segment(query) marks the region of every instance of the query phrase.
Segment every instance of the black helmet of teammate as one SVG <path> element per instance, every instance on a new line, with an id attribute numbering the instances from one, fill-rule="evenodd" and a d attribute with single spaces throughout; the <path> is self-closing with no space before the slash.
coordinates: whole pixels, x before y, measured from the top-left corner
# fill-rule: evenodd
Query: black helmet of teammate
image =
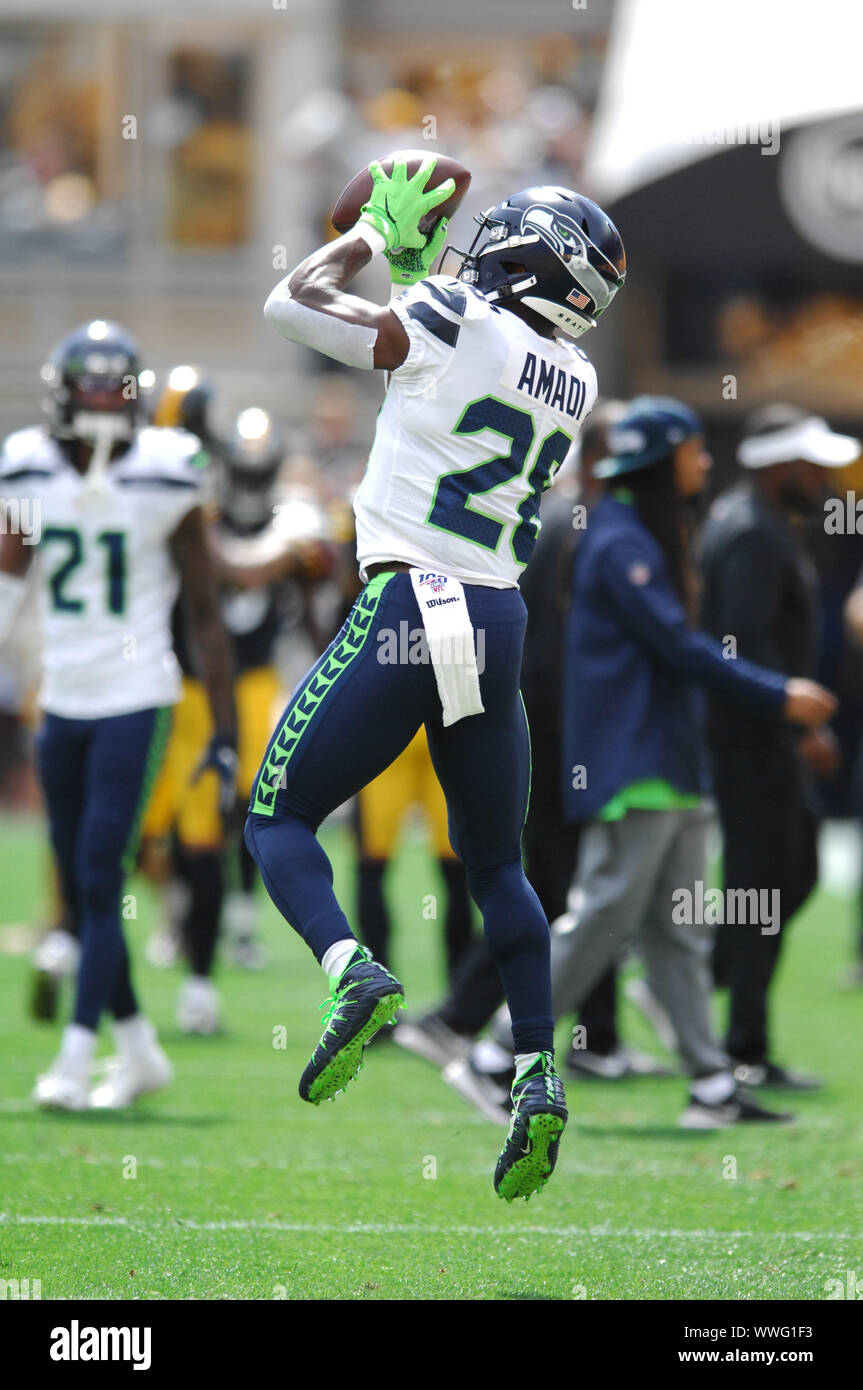
<path id="1" fill-rule="evenodd" d="M 536 186 L 516 193 L 475 219 L 480 228 L 457 276 L 475 286 L 491 303 L 521 302 L 575 338 L 593 326 L 624 283 L 626 271 L 625 253 L 619 233 L 610 218 L 591 200 L 571 190 L 554 186 Z"/>
<path id="2" fill-rule="evenodd" d="M 249 407 L 239 412 L 222 452 L 222 473 L 221 508 L 223 516 L 234 531 L 247 534 L 259 531 L 273 518 L 274 489 L 285 454 L 285 438 L 280 428 L 267 411 L 258 407 Z"/>
<path id="3" fill-rule="evenodd" d="M 123 418 L 126 434 L 131 435 L 135 426 L 138 410 L 140 359 L 138 346 L 129 333 L 114 321 L 94 319 L 76 328 L 55 346 L 40 373 L 46 392 L 42 404 L 50 419 L 52 432 L 59 438 L 72 439 L 86 434 L 86 425 L 81 425 L 88 415 L 117 415 Z"/>

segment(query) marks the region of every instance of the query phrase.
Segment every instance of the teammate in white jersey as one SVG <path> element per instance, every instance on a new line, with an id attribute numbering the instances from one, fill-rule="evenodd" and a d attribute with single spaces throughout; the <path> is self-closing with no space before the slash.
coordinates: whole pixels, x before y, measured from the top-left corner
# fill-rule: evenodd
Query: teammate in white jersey
<path id="1" fill-rule="evenodd" d="M 207 462 L 197 438 L 182 430 L 137 428 L 138 351 L 134 343 L 118 325 L 95 319 L 62 340 L 43 369 L 50 423 L 11 434 L 0 452 L 0 498 L 8 516 L 27 517 L 28 528 L 4 526 L 0 539 L 0 645 L 13 622 L 34 560 L 42 614 L 43 678 L 40 699 L 44 717 L 37 741 L 38 763 L 65 903 L 78 923 L 81 951 L 73 1020 L 64 1031 L 60 1053 L 33 1092 L 38 1104 L 57 1108 L 117 1107 L 168 1082 L 172 1070 L 134 996 L 121 921 L 123 875 L 133 862 L 142 817 L 164 747 L 172 706 L 180 696 L 180 671 L 171 645 L 170 614 L 180 586 L 213 711 L 216 732 L 205 762 L 219 776 L 226 808 L 231 798 L 236 762 L 230 648 L 222 623 L 204 529 L 202 467 Z M 107 1007 L 114 1015 L 118 1057 L 105 1082 L 90 1092 L 89 1075 L 100 1016 Z"/>
<path id="2" fill-rule="evenodd" d="M 398 159 L 389 178 L 378 163 L 370 166 L 375 188 L 355 230 L 309 257 L 273 291 L 264 312 L 281 333 L 353 366 L 392 373 L 365 478 L 356 497 L 358 559 L 365 586 L 341 632 L 292 697 L 254 786 L 245 837 L 274 902 L 312 948 L 333 985 L 325 1031 L 300 1082 L 300 1096 L 315 1104 L 338 1093 L 360 1068 L 364 1044 L 404 1005 L 401 985 L 358 944 L 332 892 L 332 870 L 314 834 L 325 816 L 389 765 L 423 724 L 448 805 L 450 840 L 465 866 L 513 1017 L 516 1058 L 512 1124 L 496 1168 L 495 1190 L 508 1200 L 540 1190 L 553 1168 L 567 1115 L 562 1084 L 554 1068 L 547 921 L 521 867 L 521 838 L 530 778 L 529 738 L 518 686 L 526 611 L 517 586 L 539 531 L 539 496 L 550 485 L 597 393 L 594 369 L 571 340 L 595 323 L 625 279 L 625 258 L 619 234 L 599 207 L 570 190 L 537 186 L 510 197 L 479 219 L 481 230 L 456 277 L 426 276 L 446 234 L 442 221 L 426 239 L 418 222 L 453 191 L 450 181 L 426 193 L 431 158 L 410 181 Z M 345 288 L 376 251 L 386 254 L 395 284 L 411 286 L 384 308 L 349 295 Z"/>

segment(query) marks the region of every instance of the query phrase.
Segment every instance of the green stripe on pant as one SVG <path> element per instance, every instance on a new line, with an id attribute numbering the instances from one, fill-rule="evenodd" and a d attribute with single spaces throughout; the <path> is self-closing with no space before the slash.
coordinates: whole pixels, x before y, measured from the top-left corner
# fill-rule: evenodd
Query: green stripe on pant
<path id="1" fill-rule="evenodd" d="M 161 767 L 173 716 L 173 706 L 164 706 L 157 710 L 142 781 L 139 800 L 128 842 L 122 860 L 123 873 L 129 873 L 133 867 L 137 853 L 143 821 L 149 804 L 156 778 Z"/>
<path id="2" fill-rule="evenodd" d="M 310 722 L 338 679 L 364 647 L 373 623 L 382 592 L 394 573 L 385 571 L 375 576 L 358 597 L 350 614 L 346 634 L 337 640 L 310 674 L 292 702 L 281 725 L 271 743 L 254 785 L 252 811 L 267 816 L 273 816 L 276 796 L 286 768 Z"/>

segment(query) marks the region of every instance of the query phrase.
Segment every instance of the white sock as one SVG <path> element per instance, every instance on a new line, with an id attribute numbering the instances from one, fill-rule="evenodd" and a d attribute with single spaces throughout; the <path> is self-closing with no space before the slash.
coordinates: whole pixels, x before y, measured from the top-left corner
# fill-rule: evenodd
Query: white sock
<path id="1" fill-rule="evenodd" d="M 538 1051 L 528 1053 L 515 1055 L 515 1071 L 517 1079 L 534 1065 L 542 1054 Z"/>
<path id="2" fill-rule="evenodd" d="M 89 1066 L 95 1050 L 97 1035 L 95 1031 L 87 1027 L 73 1023 L 65 1027 L 62 1038 L 60 1057 L 65 1064 L 76 1070 L 86 1070 Z"/>
<path id="3" fill-rule="evenodd" d="M 321 962 L 324 972 L 330 979 L 339 977 L 358 948 L 359 943 L 353 938 L 345 938 L 336 942 L 328 948 L 323 957 Z"/>
<path id="4" fill-rule="evenodd" d="M 696 1100 L 704 1104 L 721 1104 L 730 1099 L 735 1089 L 734 1077 L 727 1071 L 721 1071 L 704 1077 L 693 1080 L 690 1087 L 691 1093 Z"/>
<path id="5" fill-rule="evenodd" d="M 151 1024 L 143 1015 L 136 1014 L 128 1018 L 114 1021 L 113 1030 L 119 1053 L 125 1056 L 138 1056 L 150 1050 L 154 1039 L 154 1031 Z"/>

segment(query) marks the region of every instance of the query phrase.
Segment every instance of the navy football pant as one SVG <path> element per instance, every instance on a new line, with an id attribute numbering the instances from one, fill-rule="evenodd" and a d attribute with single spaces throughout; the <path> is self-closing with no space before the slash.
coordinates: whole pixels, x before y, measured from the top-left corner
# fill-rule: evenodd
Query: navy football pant
<path id="1" fill-rule="evenodd" d="M 502 979 L 512 1016 L 516 1052 L 552 1049 L 548 923 L 521 866 L 521 837 L 530 785 L 530 740 L 518 686 L 527 611 L 517 590 L 464 586 L 476 638 L 484 712 L 444 728 L 432 664 L 408 659 L 423 624 L 407 573 L 384 573 L 365 587 L 337 637 L 294 692 L 269 746 L 253 789 L 245 837 L 273 902 L 321 960 L 330 945 L 353 934 L 333 892 L 332 868 L 315 835 L 324 818 L 390 765 L 425 723 L 432 759 L 447 800 L 450 842 L 465 866 L 472 894 L 482 914 L 486 938 Z"/>
<path id="2" fill-rule="evenodd" d="M 109 1008 L 118 1020 L 138 1012 L 130 978 L 128 956 L 122 928 L 121 903 L 124 877 L 134 858 L 141 822 L 163 752 L 171 717 L 169 709 L 152 709 L 101 719 L 75 720 L 47 714 L 37 740 L 37 758 L 64 899 L 79 925 L 81 952 L 73 1022 L 95 1030 L 104 1009 Z"/>

